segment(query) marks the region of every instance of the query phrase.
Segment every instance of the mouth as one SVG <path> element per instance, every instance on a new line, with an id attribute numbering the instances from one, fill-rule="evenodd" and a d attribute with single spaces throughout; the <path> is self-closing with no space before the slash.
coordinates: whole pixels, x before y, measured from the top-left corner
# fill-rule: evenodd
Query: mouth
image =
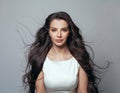
<path id="1" fill-rule="evenodd" d="M 58 43 L 60 43 L 64 40 L 62 39 L 55 39 L 55 41 Z"/>

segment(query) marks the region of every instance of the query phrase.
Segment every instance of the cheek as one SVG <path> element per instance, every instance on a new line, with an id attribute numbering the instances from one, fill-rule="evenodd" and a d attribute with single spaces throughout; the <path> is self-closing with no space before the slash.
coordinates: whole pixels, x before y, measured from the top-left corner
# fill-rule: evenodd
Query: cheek
<path id="1" fill-rule="evenodd" d="M 51 39 L 55 37 L 55 35 L 54 34 L 49 32 L 49 35 Z"/>
<path id="2" fill-rule="evenodd" d="M 65 36 L 66 40 L 69 36 L 69 33 L 66 33 Z"/>
<path id="3" fill-rule="evenodd" d="M 49 32 L 49 36 L 52 37 L 52 35 L 50 31 Z"/>

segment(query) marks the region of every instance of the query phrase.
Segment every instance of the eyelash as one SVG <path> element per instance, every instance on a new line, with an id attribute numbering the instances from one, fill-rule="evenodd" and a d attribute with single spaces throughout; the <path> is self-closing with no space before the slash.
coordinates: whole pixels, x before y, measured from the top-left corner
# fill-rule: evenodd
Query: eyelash
<path id="1" fill-rule="evenodd" d="M 64 29 L 61 31 L 67 32 L 68 30 L 69 29 Z M 55 32 L 56 30 L 55 29 L 51 29 L 51 31 Z"/>
<path id="2" fill-rule="evenodd" d="M 55 32 L 57 30 L 52 29 L 51 31 Z"/>
<path id="3" fill-rule="evenodd" d="M 63 29 L 64 33 L 65 32 L 69 31 L 67 29 Z"/>

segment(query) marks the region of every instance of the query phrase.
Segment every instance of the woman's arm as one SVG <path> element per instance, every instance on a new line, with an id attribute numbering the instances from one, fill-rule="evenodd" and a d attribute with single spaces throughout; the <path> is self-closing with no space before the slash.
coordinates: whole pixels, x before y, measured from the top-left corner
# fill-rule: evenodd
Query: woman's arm
<path id="1" fill-rule="evenodd" d="M 39 74 L 35 84 L 36 88 L 36 93 L 45 93 L 44 80 L 44 74 L 41 70 L 40 74 Z"/>
<path id="2" fill-rule="evenodd" d="M 80 78 L 78 80 L 78 84 L 77 93 L 88 93 L 88 80 L 87 75 L 83 68 L 80 66 L 78 78 Z"/>

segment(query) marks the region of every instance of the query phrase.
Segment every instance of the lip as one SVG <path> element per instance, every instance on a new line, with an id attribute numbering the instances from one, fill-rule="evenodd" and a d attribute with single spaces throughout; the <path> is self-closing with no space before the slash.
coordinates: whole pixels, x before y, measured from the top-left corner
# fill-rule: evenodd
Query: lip
<path id="1" fill-rule="evenodd" d="M 55 39 L 55 41 L 58 43 L 60 43 L 64 40 L 62 39 Z"/>

